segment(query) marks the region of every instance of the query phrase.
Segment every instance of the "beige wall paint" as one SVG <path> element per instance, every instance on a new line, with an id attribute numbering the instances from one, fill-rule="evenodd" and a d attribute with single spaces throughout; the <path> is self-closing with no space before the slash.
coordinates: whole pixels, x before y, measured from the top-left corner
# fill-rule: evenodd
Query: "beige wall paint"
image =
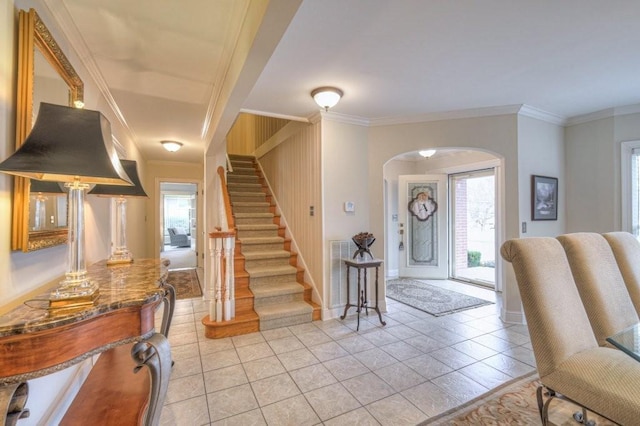
<path id="1" fill-rule="evenodd" d="M 589 231 L 594 232 L 606 232 L 622 230 L 621 147 L 621 142 L 640 140 L 640 113 L 630 113 L 598 119 L 570 126 L 565 129 L 567 192 L 567 232 Z"/>
<path id="2" fill-rule="evenodd" d="M 323 114 L 321 137 L 322 143 L 323 221 L 324 235 L 321 240 L 322 244 L 323 273 L 322 278 L 323 300 L 328 302 L 330 294 L 330 240 L 350 240 L 353 235 L 370 231 L 369 220 L 370 205 L 368 196 L 369 190 L 367 153 L 368 149 L 368 127 L 335 120 L 331 114 Z M 384 246 L 376 241 L 370 249 L 376 258 L 384 258 Z M 344 312 L 331 312 L 324 305 L 323 318 L 328 319 L 342 314 Z M 355 209 L 353 213 L 344 211 L 344 203 L 348 201 L 354 203 Z"/>
<path id="3" fill-rule="evenodd" d="M 578 232 L 582 231 L 597 232 L 606 232 L 617 230 L 617 225 L 615 199 L 620 186 L 616 186 L 616 164 L 619 164 L 619 154 L 616 155 L 616 150 L 614 139 L 615 117 L 593 121 L 568 127 L 565 131 L 566 149 L 566 174 L 567 232 Z"/>
<path id="4" fill-rule="evenodd" d="M 312 285 L 322 294 L 323 255 L 322 251 L 323 229 L 323 207 L 321 173 L 321 144 L 320 139 L 321 127 L 319 122 L 302 126 L 275 147 L 258 158 L 266 177 L 277 200 L 280 211 L 304 263 Z M 314 209 L 314 216 L 310 216 L 309 210 L 312 205 Z"/>
<path id="5" fill-rule="evenodd" d="M 399 244 L 401 239 L 399 233 L 400 228 L 398 219 L 394 220 L 394 214 L 397 218 L 400 210 L 399 203 L 399 176 L 406 175 L 420 174 L 421 172 L 416 171 L 417 163 L 413 161 L 391 160 L 383 166 L 383 172 L 386 200 L 385 204 L 386 216 L 385 229 L 386 243 L 385 270 L 387 276 L 396 277 L 399 273 L 399 258 L 402 252 L 399 249 Z"/>
<path id="6" fill-rule="evenodd" d="M 517 114 L 472 118 L 373 127 L 370 129 L 369 142 L 370 226 L 374 235 L 384 236 L 384 203 L 383 168 L 386 162 L 397 155 L 405 152 L 431 148 L 467 148 L 490 152 L 503 159 L 504 165 L 505 199 L 506 211 L 503 236 L 506 239 L 519 237 L 519 203 L 518 185 L 511 184 L 518 181 Z M 503 316 L 509 321 L 523 321 L 523 316 L 514 276 L 510 273 L 503 273 L 504 293 Z"/>

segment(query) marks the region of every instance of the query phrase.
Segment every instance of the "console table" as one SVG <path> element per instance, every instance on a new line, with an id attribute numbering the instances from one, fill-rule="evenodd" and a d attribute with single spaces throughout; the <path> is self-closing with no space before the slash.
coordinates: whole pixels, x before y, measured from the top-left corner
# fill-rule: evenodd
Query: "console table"
<path id="1" fill-rule="evenodd" d="M 359 330 L 360 314 L 363 308 L 368 316 L 367 289 L 367 268 L 375 268 L 375 306 L 371 308 L 376 311 L 383 326 L 387 324 L 382 319 L 381 313 L 378 304 L 378 282 L 379 268 L 383 261 L 380 259 L 363 260 L 351 259 L 344 259 L 347 270 L 347 303 L 343 315 L 339 318 L 344 319 L 350 307 L 357 307 L 357 331 Z M 349 295 L 350 289 L 350 267 L 357 268 L 357 287 L 356 304 L 351 304 Z M 364 287 L 362 290 L 361 281 L 361 275 L 364 275 Z"/>
<path id="2" fill-rule="evenodd" d="M 90 266 L 87 270 L 90 279 L 99 285 L 99 296 L 93 305 L 83 307 L 48 309 L 48 303 L 37 298 L 27 304 L 20 306 L 0 317 L 0 402 L 23 382 L 67 368 L 97 354 L 115 349 L 121 345 L 132 344 L 130 354 L 138 370 L 144 366 L 148 367 L 150 375 L 150 389 L 147 406 L 139 418 L 141 423 L 147 425 L 158 424 L 169 380 L 172 364 L 169 344 L 167 339 L 175 303 L 175 290 L 166 282 L 169 261 L 162 259 L 136 259 L 133 263 L 107 266 L 105 260 Z M 164 308 L 160 333 L 155 330 L 155 313 L 162 303 Z M 0 407 L 0 424 L 6 414 L 7 407 Z M 46 300 L 48 292 L 40 297 Z"/>

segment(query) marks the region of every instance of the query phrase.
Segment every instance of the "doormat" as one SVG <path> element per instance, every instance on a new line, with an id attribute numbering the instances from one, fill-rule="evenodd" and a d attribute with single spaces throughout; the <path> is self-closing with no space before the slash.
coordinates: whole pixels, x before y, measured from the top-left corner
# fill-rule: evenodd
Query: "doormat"
<path id="1" fill-rule="evenodd" d="M 414 280 L 406 278 L 386 280 L 386 297 L 397 301 L 415 308 L 435 316 L 441 316 L 494 303 L 493 302 L 438 287 Z"/>
<path id="2" fill-rule="evenodd" d="M 185 269 L 183 270 L 170 270 L 168 275 L 167 282 L 173 286 L 176 292 L 176 299 L 185 299 L 198 297 L 202 296 L 202 292 L 197 274 L 195 269 Z"/>

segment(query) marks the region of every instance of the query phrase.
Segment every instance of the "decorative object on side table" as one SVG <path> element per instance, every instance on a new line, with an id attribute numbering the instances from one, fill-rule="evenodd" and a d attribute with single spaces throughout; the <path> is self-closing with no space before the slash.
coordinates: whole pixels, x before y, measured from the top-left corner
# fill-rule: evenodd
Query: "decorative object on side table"
<path id="1" fill-rule="evenodd" d="M 92 304 L 98 296 L 98 286 L 88 278 L 85 259 L 84 206 L 85 192 L 91 184 L 133 185 L 120 163 L 112 139 L 110 123 L 100 112 L 45 103 L 41 103 L 37 119 L 31 132 L 19 149 L 0 164 L 0 171 L 18 176 L 47 181 L 64 182 L 68 191 L 68 210 L 69 214 L 68 237 L 68 268 L 64 279 L 50 295 L 49 302 L 51 307 L 85 304 Z"/>
<path id="2" fill-rule="evenodd" d="M 137 165 L 135 161 L 122 159 L 120 162 L 125 171 L 134 184 L 133 186 L 113 185 L 97 185 L 87 194 L 116 198 L 116 236 L 115 247 L 112 252 L 110 257 L 107 261 L 107 265 L 122 263 L 131 263 L 133 259 L 131 252 L 127 249 L 126 226 L 126 208 L 127 198 L 132 197 L 148 197 L 141 184 L 137 170 Z"/>
<path id="3" fill-rule="evenodd" d="M 375 238 L 372 233 L 364 232 L 360 232 L 352 237 L 352 241 L 355 243 L 358 248 L 358 250 L 354 253 L 353 258 L 354 259 L 359 256 L 360 260 L 364 260 L 364 255 L 369 253 L 370 259 L 375 259 L 370 251 L 370 246 L 375 242 Z"/>

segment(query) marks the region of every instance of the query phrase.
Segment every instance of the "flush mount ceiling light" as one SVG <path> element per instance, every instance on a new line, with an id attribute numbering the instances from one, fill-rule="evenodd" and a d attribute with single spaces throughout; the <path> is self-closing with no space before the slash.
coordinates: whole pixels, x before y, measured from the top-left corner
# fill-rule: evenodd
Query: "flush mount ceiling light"
<path id="1" fill-rule="evenodd" d="M 419 151 L 419 153 L 422 157 L 426 158 L 430 158 L 432 156 L 436 153 L 436 151 L 435 149 L 431 149 L 429 150 L 423 150 Z"/>
<path id="2" fill-rule="evenodd" d="M 311 95 L 317 104 L 326 111 L 330 108 L 336 105 L 343 95 L 343 93 L 340 89 L 333 87 L 321 87 L 314 89 L 311 93 Z"/>
<path id="3" fill-rule="evenodd" d="M 183 144 L 179 142 L 175 141 L 174 141 L 164 140 L 166 141 L 161 141 L 161 143 L 166 150 L 170 152 L 175 152 L 179 150 L 182 146 Z"/>

